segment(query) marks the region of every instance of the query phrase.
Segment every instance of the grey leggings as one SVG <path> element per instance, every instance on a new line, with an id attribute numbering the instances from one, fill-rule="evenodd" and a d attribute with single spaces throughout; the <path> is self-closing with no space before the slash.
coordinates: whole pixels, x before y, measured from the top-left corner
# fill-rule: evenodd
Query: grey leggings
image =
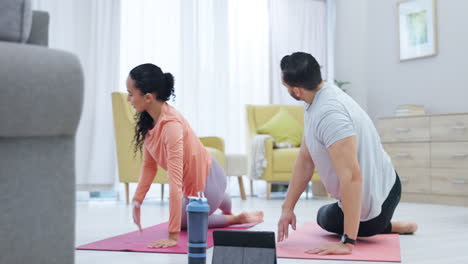
<path id="1" fill-rule="evenodd" d="M 213 156 L 212 159 L 212 163 L 207 180 L 205 189 L 204 193 L 206 198 L 207 198 L 210 209 L 208 220 L 208 228 L 222 227 L 226 227 L 226 217 L 221 214 L 213 214 L 218 208 L 225 214 L 231 214 L 231 200 L 229 195 L 225 192 L 226 188 L 226 179 L 227 177 L 223 168 L 219 164 Z M 186 229 L 187 225 L 187 220 L 186 207 L 189 201 L 185 196 L 182 202 L 182 210 L 181 225 L 182 229 Z"/>

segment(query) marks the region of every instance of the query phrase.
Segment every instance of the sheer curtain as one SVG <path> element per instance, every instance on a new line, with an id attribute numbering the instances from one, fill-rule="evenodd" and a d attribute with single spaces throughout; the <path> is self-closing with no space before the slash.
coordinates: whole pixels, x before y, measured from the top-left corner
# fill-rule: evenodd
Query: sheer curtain
<path id="1" fill-rule="evenodd" d="M 325 33 L 325 1 L 313 0 L 283 1 L 279 0 L 198 0 L 190 1 L 176 0 L 172 1 L 160 0 L 80 0 L 33 0 L 33 8 L 47 11 L 51 14 L 50 47 L 71 51 L 79 56 L 83 66 L 85 77 L 85 102 L 76 142 L 77 183 L 80 190 L 101 190 L 113 187 L 117 180 L 110 93 L 116 90 L 125 91 L 125 80 L 131 68 L 139 64 L 149 62 L 159 65 L 164 71 L 173 73 L 176 81 L 176 100 L 170 103 L 182 112 L 199 136 L 219 136 L 225 139 L 227 153 L 246 153 L 245 134 L 246 129 L 245 104 L 285 103 L 282 98 L 289 98 L 281 84 L 279 73 L 279 61 L 284 55 L 297 50 L 303 50 L 314 54 L 322 64 L 326 63 L 324 47 Z"/>
<path id="2" fill-rule="evenodd" d="M 119 70 L 119 64 L 120 2 L 112 0 L 83 0 L 79 1 L 69 0 L 32 0 L 33 9 L 48 11 L 50 16 L 50 35 L 49 47 L 68 51 L 77 55 L 80 59 L 83 68 L 85 80 L 84 105 L 76 139 L 76 177 L 77 189 L 89 191 L 111 189 L 113 188 L 116 180 L 116 163 L 114 145 L 111 100 L 111 92 L 118 90 Z"/>
<path id="3" fill-rule="evenodd" d="M 255 1 L 202 0 L 194 1 L 136 1 L 123 0 L 121 12 L 122 23 L 121 46 L 121 90 L 125 90 L 124 83 L 130 69 L 141 63 L 150 62 L 160 66 L 164 71 L 173 73 L 175 77 L 176 102 L 171 102 L 187 119 L 198 136 L 219 136 L 225 139 L 227 153 L 245 153 L 245 104 L 265 104 L 269 103 L 268 72 L 268 19 L 267 0 Z"/>
<path id="4" fill-rule="evenodd" d="M 286 88 L 282 85 L 281 80 L 280 62 L 283 56 L 299 51 L 310 53 L 317 59 L 320 65 L 327 66 L 327 53 L 326 55 L 327 36 L 326 4 L 325 0 L 297 0 L 293 1 L 275 0 L 269 0 L 269 7 L 270 16 L 269 21 L 271 29 L 270 32 L 270 45 L 271 49 L 270 54 L 270 70 L 271 76 L 270 80 L 271 94 L 271 103 L 276 104 L 302 104 L 290 96 Z M 322 67 L 322 77 L 326 79 L 328 67 Z"/>
<path id="5" fill-rule="evenodd" d="M 201 0 L 199 1 L 188 1 L 181 4 L 180 21 L 181 45 L 179 53 L 181 54 L 180 63 L 180 72 L 176 102 L 176 106 L 188 120 L 198 136 L 222 136 L 225 140 L 228 150 L 232 148 L 226 134 L 231 124 L 226 116 L 228 112 L 228 104 L 230 99 L 228 95 L 229 66 L 228 45 L 228 15 L 227 1 L 221 0 Z"/>
<path id="6" fill-rule="evenodd" d="M 336 0 L 326 0 L 326 19 L 327 33 L 326 52 L 327 56 L 326 63 L 326 73 L 327 73 L 324 77 L 329 81 L 334 82 L 335 66 L 334 60 L 335 54 L 335 43 L 336 21 Z"/>
<path id="7" fill-rule="evenodd" d="M 270 61 L 269 54 L 269 33 L 270 29 L 268 7 L 268 0 L 259 0 L 255 1 L 241 0 L 233 0 L 229 2 L 229 16 L 230 48 L 229 52 L 230 58 L 230 84 L 228 88 L 230 106 L 228 110 L 229 118 L 231 125 L 227 138 L 237 140 L 233 143 L 242 146 L 242 148 L 235 149 L 245 153 L 251 150 L 246 148 L 246 140 L 245 136 L 247 132 L 245 106 L 247 104 L 270 104 L 270 93 L 269 82 L 270 77 L 269 68 Z"/>
<path id="8" fill-rule="evenodd" d="M 326 35 L 325 2 L 317 0 L 284 1 L 280 0 L 202 0 L 184 1 L 142 0 L 136 1 L 122 0 L 121 17 L 122 21 L 121 46 L 121 91 L 125 90 L 124 84 L 130 69 L 141 63 L 151 62 L 174 74 L 176 99 L 172 104 L 185 116 L 198 136 L 219 136 L 225 139 L 227 153 L 246 153 L 246 123 L 245 104 L 287 103 L 288 96 L 281 84 L 279 66 L 279 60 L 286 54 L 299 50 L 313 53 L 323 65 L 326 59 Z M 237 192 L 237 184 L 230 182 L 231 191 Z"/>
<path id="9" fill-rule="evenodd" d="M 180 77 L 180 59 L 181 35 L 179 30 L 180 26 L 180 1 L 152 0 L 121 0 L 121 7 L 120 14 L 121 18 L 120 51 L 120 64 L 119 89 L 126 92 L 125 82 L 129 72 L 132 68 L 140 64 L 149 62 L 160 66 L 164 71 L 173 73 L 176 79 L 176 87 Z"/>

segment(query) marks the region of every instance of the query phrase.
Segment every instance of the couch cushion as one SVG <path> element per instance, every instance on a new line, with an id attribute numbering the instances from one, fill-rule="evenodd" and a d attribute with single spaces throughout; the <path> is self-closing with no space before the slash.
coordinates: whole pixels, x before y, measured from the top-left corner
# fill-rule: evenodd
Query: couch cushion
<path id="1" fill-rule="evenodd" d="M 32 21 L 32 25 L 30 35 L 28 40 L 27 41 L 28 44 L 32 44 L 44 46 L 48 47 L 49 19 L 50 21 L 49 15 L 47 12 L 41 11 L 33 11 Z"/>
<path id="2" fill-rule="evenodd" d="M 291 142 L 295 146 L 299 146 L 301 142 L 303 133 L 303 126 L 283 107 L 281 107 L 277 114 L 271 118 L 271 119 L 258 129 L 257 133 L 262 134 L 269 134 L 274 138 L 276 142 Z"/>
<path id="3" fill-rule="evenodd" d="M 287 148 L 285 149 L 274 149 L 273 152 L 273 171 L 276 172 L 292 172 L 294 165 L 299 153 L 300 148 Z"/>
<path id="4" fill-rule="evenodd" d="M 31 0 L 0 0 L 0 40 L 4 41 L 17 42 L 26 42 L 29 36 L 31 29 L 32 19 Z"/>
<path id="5" fill-rule="evenodd" d="M 304 124 L 304 106 L 294 105 L 247 105 L 246 108 L 249 120 L 255 129 L 256 130 L 252 132 L 256 132 L 258 128 L 262 126 L 272 118 L 281 108 L 285 108 L 300 124 Z"/>

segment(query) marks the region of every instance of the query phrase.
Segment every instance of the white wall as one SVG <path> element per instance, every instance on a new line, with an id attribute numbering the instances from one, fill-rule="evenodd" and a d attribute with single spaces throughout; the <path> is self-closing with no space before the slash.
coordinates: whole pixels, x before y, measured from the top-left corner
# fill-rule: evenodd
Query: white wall
<path id="1" fill-rule="evenodd" d="M 392 115 L 397 104 L 424 104 L 429 113 L 462 112 L 468 112 L 468 17 L 465 12 L 468 8 L 468 0 L 437 0 L 438 40 L 438 56 L 403 62 L 399 62 L 397 6 L 397 1 L 348 0 L 337 0 L 337 34 L 336 57 L 337 79 L 351 80 L 350 93 L 368 112 L 372 118 Z"/>
<path id="2" fill-rule="evenodd" d="M 367 0 L 336 0 L 336 21 L 335 54 L 335 79 L 342 81 L 348 81 L 352 84 L 344 86 L 349 94 L 359 103 L 364 110 L 367 110 L 367 99 L 366 70 L 365 59 L 366 57 L 365 50 L 367 34 Z"/>

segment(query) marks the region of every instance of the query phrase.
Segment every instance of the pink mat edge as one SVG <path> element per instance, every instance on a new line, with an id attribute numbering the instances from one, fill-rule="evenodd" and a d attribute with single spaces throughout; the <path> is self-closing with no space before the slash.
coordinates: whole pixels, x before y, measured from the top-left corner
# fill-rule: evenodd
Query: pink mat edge
<path id="1" fill-rule="evenodd" d="M 294 259 L 298 259 L 321 260 L 326 260 L 345 261 L 349 261 L 382 262 L 400 263 L 402 262 L 401 253 L 401 246 L 399 236 L 398 234 L 392 234 L 381 234 L 384 235 L 388 235 L 397 236 L 398 238 L 397 243 L 398 241 L 398 255 L 394 258 L 389 258 L 388 260 L 376 259 L 353 258 L 352 259 L 348 258 L 346 260 L 346 257 L 351 255 L 317 255 L 311 254 L 311 256 L 318 256 L 316 257 L 312 257 L 308 258 L 300 256 L 296 257 L 283 257 L 278 255 L 278 245 L 276 245 L 277 257 L 277 258 L 288 259 L 292 260 Z M 317 223 L 312 221 L 308 222 L 306 222 L 301 225 L 297 230 L 307 225 L 317 225 Z M 332 233 L 328 233 L 327 231 L 322 231 L 324 232 L 333 235 Z"/>
<path id="2" fill-rule="evenodd" d="M 92 248 L 92 245 L 96 243 L 101 242 L 104 240 L 110 239 L 131 234 L 140 231 L 132 231 L 118 235 L 105 238 L 95 241 L 80 245 L 75 247 L 75 250 L 80 250 L 103 251 L 110 251 L 117 252 L 115 251 L 126 252 L 136 252 L 147 253 L 180 254 L 187 254 L 175 250 L 166 252 L 157 252 L 150 249 L 146 251 L 141 250 L 121 249 L 100 249 Z M 263 222 L 240 224 L 232 225 L 221 228 L 216 228 L 208 229 L 212 232 L 216 230 L 235 230 L 239 229 L 242 230 L 246 230 L 255 226 Z M 156 226 L 168 224 L 165 222 L 159 224 L 147 227 L 142 230 L 144 230 L 156 227 Z M 211 244 L 207 249 L 214 247 Z M 170 248 L 167 249 L 170 250 Z"/>

